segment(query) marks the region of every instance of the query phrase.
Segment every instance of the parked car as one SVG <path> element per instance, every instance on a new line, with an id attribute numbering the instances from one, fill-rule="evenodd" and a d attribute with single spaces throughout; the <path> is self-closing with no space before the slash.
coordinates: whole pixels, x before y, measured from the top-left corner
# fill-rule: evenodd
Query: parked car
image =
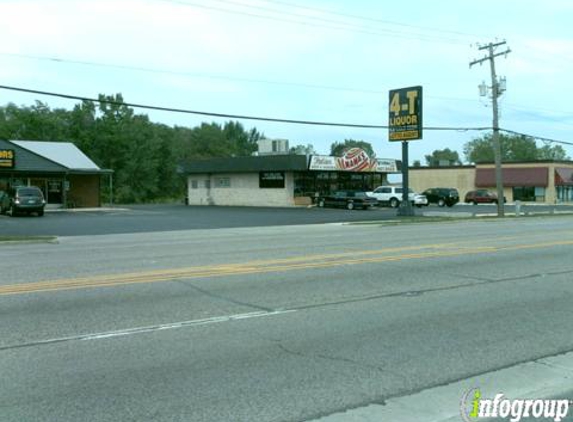
<path id="1" fill-rule="evenodd" d="M 13 216 L 21 212 L 29 214 L 33 213 L 37 213 L 38 216 L 43 216 L 46 202 L 41 190 L 38 188 L 33 186 L 27 187 L 21 186 L 8 189 L 8 191 L 0 198 L 0 213 L 5 214 L 8 212 Z"/>
<path id="2" fill-rule="evenodd" d="M 365 193 L 370 196 L 377 199 L 380 204 L 388 205 L 393 208 L 395 208 L 399 206 L 403 196 L 403 188 L 399 186 L 379 186 L 374 191 Z M 412 204 L 419 207 L 428 205 L 428 199 L 423 195 L 415 192 L 411 189 L 409 189 L 408 197 Z"/>
<path id="3" fill-rule="evenodd" d="M 459 202 L 459 194 L 456 188 L 431 188 L 424 191 L 423 193 L 426 197 L 429 203 L 434 203 L 441 207 L 446 206 L 451 207 Z"/>
<path id="4" fill-rule="evenodd" d="M 364 191 L 336 191 L 332 194 L 319 197 L 317 203 L 319 207 L 343 207 L 350 210 L 359 208 L 364 209 L 378 205 L 378 201 L 376 199 L 369 196 Z"/>
<path id="5" fill-rule="evenodd" d="M 490 203 L 498 204 L 498 199 L 497 195 L 493 192 L 486 190 L 474 190 L 476 191 L 471 191 L 466 194 L 464 202 L 467 203 L 472 203 L 476 205 L 480 203 L 487 203 L 492 204 Z M 505 202 L 505 197 L 504 200 Z"/>

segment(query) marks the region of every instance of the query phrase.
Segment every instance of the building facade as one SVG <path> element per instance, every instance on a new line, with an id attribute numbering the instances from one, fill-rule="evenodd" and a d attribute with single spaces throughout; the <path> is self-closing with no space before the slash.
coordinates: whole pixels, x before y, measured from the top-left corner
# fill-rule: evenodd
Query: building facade
<path id="1" fill-rule="evenodd" d="M 528 202 L 535 202 L 551 204 L 573 202 L 573 161 L 536 161 L 534 162 L 524 162 L 504 163 L 502 167 L 502 175 L 504 190 L 504 195 L 507 201 L 512 202 L 518 200 Z M 495 191 L 496 187 L 495 178 L 495 165 L 489 163 L 466 166 L 438 167 L 411 167 L 409 171 L 411 188 L 420 192 L 433 187 L 452 187 L 458 190 L 462 201 L 467 192 L 477 189 L 487 189 Z"/>
<path id="2" fill-rule="evenodd" d="M 28 141 L 12 140 L 0 140 L 0 191 L 16 186 L 36 186 L 42 190 L 48 206 L 53 208 L 62 207 L 101 207 L 101 195 L 102 175 L 111 175 L 111 170 L 102 170 L 72 143 L 61 142 Z"/>
<path id="3" fill-rule="evenodd" d="M 192 161 L 183 165 L 182 170 L 187 176 L 187 204 L 192 205 L 274 206 L 279 207 L 312 204 L 316 197 L 338 190 L 370 190 L 387 183 L 387 174 L 398 172 L 398 164 L 395 160 L 370 158 L 364 151 L 356 148 L 350 150 L 342 157 L 295 155 L 278 155 L 219 158 Z"/>

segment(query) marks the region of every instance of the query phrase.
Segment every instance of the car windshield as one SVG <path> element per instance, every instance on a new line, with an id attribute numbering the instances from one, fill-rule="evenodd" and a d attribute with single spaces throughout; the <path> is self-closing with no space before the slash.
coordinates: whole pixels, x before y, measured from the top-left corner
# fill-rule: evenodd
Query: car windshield
<path id="1" fill-rule="evenodd" d="M 28 188 L 17 189 L 17 195 L 20 197 L 37 197 L 42 196 L 42 193 L 38 189 Z"/>

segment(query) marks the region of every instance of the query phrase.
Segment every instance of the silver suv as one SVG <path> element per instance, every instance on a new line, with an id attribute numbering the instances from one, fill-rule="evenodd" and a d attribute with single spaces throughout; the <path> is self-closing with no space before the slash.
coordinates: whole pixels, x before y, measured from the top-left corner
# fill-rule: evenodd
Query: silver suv
<path id="1" fill-rule="evenodd" d="M 399 207 L 403 194 L 403 188 L 400 186 L 380 186 L 371 192 L 367 192 L 367 195 L 377 199 L 380 204 L 386 204 L 393 208 Z M 408 197 L 412 204 L 420 207 L 428 205 L 428 201 L 425 196 L 414 192 L 412 189 L 409 189 Z"/>

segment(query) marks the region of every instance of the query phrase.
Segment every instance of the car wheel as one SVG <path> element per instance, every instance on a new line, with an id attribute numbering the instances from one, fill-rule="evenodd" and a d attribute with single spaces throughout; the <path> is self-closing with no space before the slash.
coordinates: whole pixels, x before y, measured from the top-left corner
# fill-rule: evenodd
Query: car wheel
<path id="1" fill-rule="evenodd" d="M 497 205 L 498 203 L 498 201 L 497 200 L 493 200 L 492 203 Z"/>
<path id="2" fill-rule="evenodd" d="M 421 208 L 422 208 L 422 204 L 417 204 L 416 207 Z"/>
<path id="3" fill-rule="evenodd" d="M 352 210 L 354 209 L 354 205 L 353 202 L 348 202 L 346 206 L 346 207 L 348 210 Z"/>
<path id="4" fill-rule="evenodd" d="M 320 199 L 322 200 L 319 200 L 318 205 L 320 208 L 324 208 L 325 204 L 324 200 Z"/>
<path id="5" fill-rule="evenodd" d="M 478 205 L 477 201 L 473 200 L 475 201 L 472 201 L 473 205 Z"/>
<path id="6" fill-rule="evenodd" d="M 444 207 L 445 205 L 445 200 L 443 199 L 439 199 L 437 204 L 438 204 L 439 207 Z"/>
<path id="7" fill-rule="evenodd" d="M 44 214 L 44 210 L 41 210 L 37 212 L 38 217 L 42 217 Z"/>
<path id="8" fill-rule="evenodd" d="M 394 198 L 391 198 L 390 203 L 390 207 L 393 208 L 397 208 L 399 206 L 399 202 L 398 199 Z"/>
<path id="9" fill-rule="evenodd" d="M 14 217 L 16 215 L 16 211 L 14 206 L 12 205 L 10 206 L 10 210 L 9 212 L 11 217 Z"/>

